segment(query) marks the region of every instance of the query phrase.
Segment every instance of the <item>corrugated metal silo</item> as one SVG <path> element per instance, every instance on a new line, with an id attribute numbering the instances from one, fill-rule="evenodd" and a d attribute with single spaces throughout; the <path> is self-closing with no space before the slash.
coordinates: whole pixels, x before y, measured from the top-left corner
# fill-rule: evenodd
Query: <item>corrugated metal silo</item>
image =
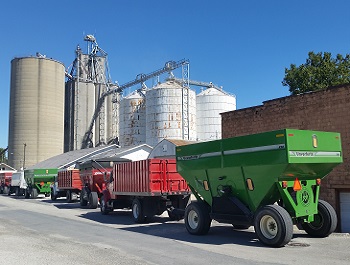
<path id="1" fill-rule="evenodd" d="M 56 155 L 63 153 L 64 127 L 64 87 L 65 69 L 63 64 L 55 60 L 46 58 L 42 56 L 30 57 L 16 58 L 11 61 L 11 78 L 9 128 L 9 164 L 18 169 L 23 166 L 27 167 Z"/>
<path id="2" fill-rule="evenodd" d="M 155 87 L 146 93 L 146 143 L 149 145 L 154 146 L 163 139 L 173 139 L 196 140 L 196 100 L 195 91 L 188 89 L 188 127 L 189 131 L 188 135 L 188 139 L 184 139 L 183 126 L 183 114 L 182 105 L 183 99 L 182 90 L 182 86 L 173 81 L 167 81 L 167 82 L 159 84 Z"/>
<path id="3" fill-rule="evenodd" d="M 135 91 L 124 98 L 120 101 L 119 114 L 119 130 L 120 134 L 119 139 L 120 145 L 123 147 L 144 144 L 146 141 L 146 114 L 145 97 L 136 91 Z"/>
<path id="4" fill-rule="evenodd" d="M 196 103 L 197 115 L 197 139 L 203 141 L 221 139 L 221 117 L 220 113 L 229 111 L 236 110 L 236 97 L 227 93 L 222 90 L 212 87 L 211 87 L 204 90 L 197 95 Z"/>

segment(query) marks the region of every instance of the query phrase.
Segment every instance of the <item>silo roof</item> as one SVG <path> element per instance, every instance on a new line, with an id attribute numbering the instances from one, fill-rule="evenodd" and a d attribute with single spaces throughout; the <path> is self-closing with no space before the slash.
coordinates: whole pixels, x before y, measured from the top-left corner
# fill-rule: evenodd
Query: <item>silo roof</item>
<path id="1" fill-rule="evenodd" d="M 161 83 L 157 84 L 154 88 L 154 89 L 161 88 L 182 88 L 182 86 L 178 84 L 178 83 L 174 81 L 168 80 L 168 81 Z"/>

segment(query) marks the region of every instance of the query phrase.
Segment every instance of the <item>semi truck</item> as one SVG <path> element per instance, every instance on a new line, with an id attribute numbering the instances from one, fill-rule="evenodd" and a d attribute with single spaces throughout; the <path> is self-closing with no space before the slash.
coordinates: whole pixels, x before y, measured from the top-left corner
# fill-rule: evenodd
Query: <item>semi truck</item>
<path id="1" fill-rule="evenodd" d="M 40 194 L 42 194 L 46 196 L 44 197 L 49 197 L 51 193 L 51 186 L 54 182 L 57 175 L 58 169 L 56 168 L 49 168 L 47 169 L 29 169 L 24 171 L 24 177 L 27 184 L 27 187 L 25 191 L 25 198 L 30 198 L 35 199 Z"/>
<path id="2" fill-rule="evenodd" d="M 184 210 L 190 197 L 190 190 L 185 180 L 180 176 L 176 170 L 176 159 L 147 159 L 143 160 L 123 163 L 116 163 L 113 168 L 113 172 L 102 193 L 100 208 L 102 214 L 107 214 L 115 209 L 131 209 L 133 220 L 137 223 L 143 223 L 146 219 L 150 219 L 156 215 L 160 215 L 167 211 L 170 219 L 174 220 L 183 218 Z"/>
<path id="3" fill-rule="evenodd" d="M 319 198 L 322 179 L 334 169 L 342 160 L 341 138 L 340 133 L 290 129 L 284 129 L 268 132 L 176 147 L 177 170 L 186 181 L 197 200 L 190 203 L 185 210 L 185 227 L 190 234 L 199 235 L 207 234 L 209 230 L 213 219 L 219 222 L 232 224 L 235 229 L 244 229 L 254 226 L 255 232 L 261 243 L 272 247 L 281 247 L 289 243 L 293 235 L 293 225 L 297 225 L 306 231 L 310 236 L 319 237 L 326 237 L 336 229 L 337 223 L 337 216 L 335 211 L 329 203 Z"/>
<path id="4" fill-rule="evenodd" d="M 66 169 L 62 169 L 58 170 L 57 177 L 54 184 L 52 185 L 51 190 L 51 198 L 53 201 L 61 197 L 66 197 L 66 202 L 70 203 L 78 199 L 79 196 L 82 189 L 82 182 L 80 176 L 79 169 L 75 169 L 65 168 Z"/>
<path id="5" fill-rule="evenodd" d="M 8 195 L 15 194 L 15 196 L 23 196 L 25 193 L 26 188 L 27 190 L 27 184 L 24 177 L 24 171 L 20 171 L 12 174 L 11 182 L 9 187 L 8 194 Z"/>

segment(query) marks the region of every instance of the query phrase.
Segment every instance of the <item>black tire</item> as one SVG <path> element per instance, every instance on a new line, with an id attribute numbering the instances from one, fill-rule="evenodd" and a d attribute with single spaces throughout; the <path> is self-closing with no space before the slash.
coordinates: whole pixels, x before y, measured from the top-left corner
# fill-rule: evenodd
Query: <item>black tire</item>
<path id="1" fill-rule="evenodd" d="M 103 194 L 102 197 L 100 199 L 100 209 L 102 214 L 104 215 L 108 215 L 110 213 L 108 212 L 114 211 L 108 207 L 104 199 L 104 198 Z"/>
<path id="2" fill-rule="evenodd" d="M 66 201 L 67 203 L 71 203 L 72 201 L 72 195 L 70 190 L 67 190 L 66 195 Z"/>
<path id="3" fill-rule="evenodd" d="M 18 187 L 16 187 L 15 192 L 15 196 L 18 197 L 20 196 L 20 188 Z"/>
<path id="4" fill-rule="evenodd" d="M 94 209 L 96 209 L 98 205 L 98 196 L 97 192 L 91 192 L 89 195 L 89 208 Z"/>
<path id="5" fill-rule="evenodd" d="M 255 232 L 262 243 L 269 246 L 276 247 L 281 247 L 289 243 L 292 238 L 293 234 L 293 223 L 290 215 L 285 209 L 280 206 L 276 205 L 266 205 L 258 210 L 255 216 L 254 223 Z"/>
<path id="6" fill-rule="evenodd" d="M 30 198 L 30 194 L 28 189 L 26 189 L 25 192 L 25 198 L 28 199 Z"/>
<path id="7" fill-rule="evenodd" d="M 207 234 L 210 228 L 212 219 L 211 218 L 209 214 L 209 209 L 204 203 L 200 202 L 192 202 L 186 207 L 185 212 L 185 226 L 187 230 L 190 234 L 197 235 L 202 235 Z"/>
<path id="8" fill-rule="evenodd" d="M 51 199 L 52 201 L 56 201 L 57 199 L 57 197 L 54 193 L 54 191 L 51 191 Z"/>
<path id="9" fill-rule="evenodd" d="M 85 198 L 86 194 L 86 192 L 84 188 L 80 193 L 80 206 L 83 207 L 87 206 L 88 202 Z"/>
<path id="10" fill-rule="evenodd" d="M 38 192 L 36 188 L 34 188 L 31 190 L 31 194 L 30 195 L 32 199 L 33 199 L 37 198 L 38 194 Z"/>
<path id="11" fill-rule="evenodd" d="M 233 228 L 237 230 L 244 230 L 249 228 L 251 226 L 249 225 L 234 225 L 233 223 Z"/>
<path id="12" fill-rule="evenodd" d="M 141 200 L 137 198 L 135 198 L 132 203 L 132 213 L 133 219 L 135 223 L 141 223 L 145 222 L 146 218 L 144 214 L 143 213 L 143 209 Z"/>
<path id="13" fill-rule="evenodd" d="M 337 217 L 336 213 L 334 209 L 328 202 L 321 200 L 319 200 L 318 205 L 318 212 L 319 213 L 314 216 L 314 221 L 310 223 L 302 223 L 301 225 L 304 230 L 310 235 L 314 237 L 318 237 L 320 238 L 329 236 L 330 234 L 334 232 L 337 226 Z"/>
<path id="14" fill-rule="evenodd" d="M 8 194 L 9 193 L 9 189 L 6 185 L 3 189 L 3 194 Z"/>

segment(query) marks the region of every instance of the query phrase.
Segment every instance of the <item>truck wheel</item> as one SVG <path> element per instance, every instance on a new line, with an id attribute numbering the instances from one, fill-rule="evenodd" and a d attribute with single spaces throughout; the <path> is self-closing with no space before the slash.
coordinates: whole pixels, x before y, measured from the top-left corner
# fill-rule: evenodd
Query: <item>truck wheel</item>
<path id="1" fill-rule="evenodd" d="M 38 192 L 36 188 L 33 188 L 31 191 L 31 198 L 33 199 L 37 198 L 38 194 Z"/>
<path id="2" fill-rule="evenodd" d="M 96 209 L 98 205 L 98 196 L 97 192 L 91 192 L 89 195 L 89 208 L 94 209 Z"/>
<path id="3" fill-rule="evenodd" d="M 8 194 L 9 190 L 9 189 L 6 185 L 3 190 L 3 194 Z"/>
<path id="4" fill-rule="evenodd" d="M 198 235 L 202 235 L 207 234 L 210 228 L 211 222 L 211 218 L 209 214 L 209 210 L 204 203 L 198 202 L 192 202 L 186 207 L 185 212 L 185 224 L 187 231 L 191 234 Z"/>
<path id="5" fill-rule="evenodd" d="M 321 200 L 319 200 L 318 205 L 318 212 L 319 213 L 314 216 L 314 221 L 310 223 L 303 223 L 301 224 L 303 229 L 310 235 L 316 237 L 326 237 L 336 230 L 337 223 L 337 217 L 336 213 L 334 209 L 328 202 Z"/>
<path id="6" fill-rule="evenodd" d="M 66 195 L 66 201 L 67 203 L 71 203 L 72 201 L 71 195 L 71 191 L 69 190 L 67 190 Z"/>
<path id="7" fill-rule="evenodd" d="M 100 200 L 100 209 L 102 214 L 104 215 L 108 215 L 110 213 L 108 212 L 114 211 L 109 208 L 108 207 L 104 199 L 104 196 L 102 196 Z"/>
<path id="8" fill-rule="evenodd" d="M 88 202 L 88 201 L 84 199 L 84 193 L 87 192 L 83 189 L 80 193 L 80 206 L 82 207 L 87 206 Z"/>
<path id="9" fill-rule="evenodd" d="M 146 218 L 143 213 L 142 204 L 140 200 L 136 198 L 135 198 L 132 203 L 132 213 L 134 222 L 139 223 L 145 222 Z"/>
<path id="10" fill-rule="evenodd" d="M 25 192 L 25 198 L 28 199 L 30 198 L 30 194 L 28 189 L 26 189 Z"/>
<path id="11" fill-rule="evenodd" d="M 54 201 L 58 198 L 57 197 L 54 193 L 54 191 L 51 191 L 51 200 Z"/>
<path id="12" fill-rule="evenodd" d="M 260 241 L 264 244 L 274 247 L 281 247 L 287 244 L 292 239 L 293 233 L 293 223 L 291 218 L 289 214 L 285 209 L 280 206 L 276 205 L 266 205 L 259 210 L 256 214 L 254 221 L 254 225 L 255 231 Z"/>
<path id="13" fill-rule="evenodd" d="M 15 192 L 15 196 L 18 197 L 20 196 L 20 188 L 18 187 L 16 187 Z"/>

